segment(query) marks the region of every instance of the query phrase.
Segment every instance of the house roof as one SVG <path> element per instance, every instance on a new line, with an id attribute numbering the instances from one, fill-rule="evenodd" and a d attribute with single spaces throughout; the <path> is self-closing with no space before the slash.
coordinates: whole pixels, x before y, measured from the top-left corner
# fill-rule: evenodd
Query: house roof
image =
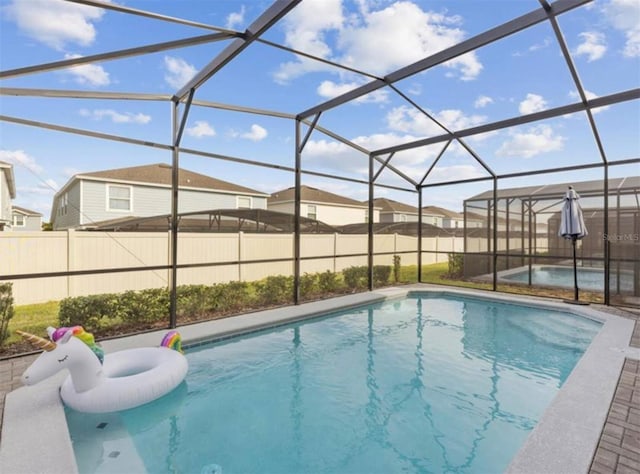
<path id="1" fill-rule="evenodd" d="M 18 212 L 25 215 L 30 216 L 38 216 L 42 217 L 42 214 L 36 211 L 34 211 L 18 206 L 14 205 L 13 204 L 12 209 L 14 212 Z"/>
<path id="2" fill-rule="evenodd" d="M 386 198 L 377 198 L 373 200 L 374 206 L 379 207 L 381 212 L 390 212 L 399 213 L 418 214 L 418 208 L 410 205 Z M 367 204 L 367 201 L 364 202 Z"/>
<path id="3" fill-rule="evenodd" d="M 81 173 L 74 176 L 71 181 L 81 179 L 87 179 L 103 181 L 114 181 L 130 183 L 152 184 L 163 186 L 172 186 L 172 166 L 162 163 L 155 164 L 122 168 L 86 173 Z M 267 196 L 266 193 L 201 174 L 179 168 L 179 187 L 212 190 L 230 193 L 234 193 Z"/>
<path id="4" fill-rule="evenodd" d="M 593 180 L 587 181 L 558 184 L 552 184 L 537 186 L 531 186 L 502 189 L 497 190 L 497 198 L 503 198 L 514 197 L 527 198 L 531 197 L 540 198 L 555 198 L 562 199 L 567 191 L 567 188 L 570 184 L 580 196 L 584 197 L 588 195 L 602 195 L 604 192 L 604 180 Z M 612 178 L 608 180 L 608 185 L 609 193 L 613 193 L 617 191 L 632 190 L 640 188 L 640 176 L 633 176 L 622 178 Z M 464 201 L 484 200 L 493 199 L 493 190 L 489 190 L 468 198 Z"/>
<path id="5" fill-rule="evenodd" d="M 312 203 L 318 203 L 366 208 L 367 205 L 359 201 L 332 193 L 304 185 L 300 186 L 301 196 L 301 201 Z M 293 202 L 295 197 L 295 188 L 291 187 L 280 191 L 274 192 L 268 199 L 268 204 L 282 203 L 287 202 Z"/>
<path id="6" fill-rule="evenodd" d="M 0 169 L 5 173 L 8 185 L 10 195 L 11 199 L 15 199 L 16 195 L 16 191 L 15 180 L 13 172 L 13 165 L 4 161 L 0 161 Z"/>
<path id="7" fill-rule="evenodd" d="M 463 215 L 460 213 L 443 208 L 436 206 L 426 206 L 422 208 L 422 213 L 434 216 L 439 216 L 447 218 L 462 219 Z"/>

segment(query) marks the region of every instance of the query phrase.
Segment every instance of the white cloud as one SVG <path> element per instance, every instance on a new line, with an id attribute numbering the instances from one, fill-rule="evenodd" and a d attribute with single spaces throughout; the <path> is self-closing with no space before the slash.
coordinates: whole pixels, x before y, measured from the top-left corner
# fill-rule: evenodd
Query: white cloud
<path id="1" fill-rule="evenodd" d="M 6 8 L 9 18 L 15 22 L 20 30 L 28 36 L 57 50 L 63 50 L 66 44 L 76 44 L 82 46 L 90 46 L 96 38 L 96 31 L 94 23 L 100 20 L 104 14 L 104 10 L 84 5 L 72 3 L 61 0 L 13 0 Z"/>
<path id="2" fill-rule="evenodd" d="M 197 72 L 196 68 L 182 59 L 169 56 L 164 56 L 164 63 L 166 71 L 164 78 L 166 82 L 172 87 L 176 89 L 179 89 L 187 83 Z"/>
<path id="3" fill-rule="evenodd" d="M 22 198 L 24 194 L 38 195 L 54 195 L 59 188 L 58 184 L 52 179 L 48 179 L 44 181 L 39 183 L 35 186 L 18 186 L 17 189 L 18 193 Z"/>
<path id="4" fill-rule="evenodd" d="M 111 84 L 110 75 L 102 67 L 92 64 L 83 64 L 64 69 L 63 72 L 74 76 L 74 81 L 80 84 L 94 86 L 105 86 Z M 65 59 L 74 59 L 82 56 L 75 54 L 65 54 Z"/>
<path id="5" fill-rule="evenodd" d="M 290 13 L 284 18 L 285 32 L 285 43 L 289 46 L 315 56 L 327 59 L 331 59 L 331 49 L 325 41 L 325 31 L 340 30 L 343 23 L 342 0 L 307 0 L 302 2 Z M 282 63 L 274 74 L 275 81 L 279 83 L 284 84 L 308 72 L 327 70 L 333 70 L 333 68 L 321 63 L 301 57 L 294 61 Z"/>
<path id="6" fill-rule="evenodd" d="M 600 59 L 606 52 L 607 48 L 604 34 L 597 32 L 583 32 L 578 35 L 582 39 L 582 43 L 578 46 L 574 52 L 575 56 L 586 56 L 588 63 Z"/>
<path id="7" fill-rule="evenodd" d="M 112 122 L 117 123 L 127 123 L 146 124 L 151 121 L 151 116 L 145 114 L 139 113 L 136 114 L 128 112 L 123 113 L 115 111 L 111 109 L 94 109 L 96 110 L 81 109 L 79 112 L 81 116 L 91 118 L 95 120 L 101 120 L 106 117 L 111 119 Z"/>
<path id="8" fill-rule="evenodd" d="M 626 40 L 623 54 L 628 57 L 636 57 L 640 56 L 640 3 L 636 0 L 612 0 L 603 6 L 603 10 L 610 23 L 618 30 L 625 34 Z"/>
<path id="9" fill-rule="evenodd" d="M 409 87 L 408 92 L 410 94 L 418 96 L 421 95 L 422 91 L 422 85 L 419 83 L 414 83 Z"/>
<path id="10" fill-rule="evenodd" d="M 325 80 L 318 86 L 317 91 L 318 95 L 325 98 L 333 98 L 359 87 L 362 83 L 353 82 L 343 83 L 336 83 L 332 81 Z M 384 89 L 379 89 L 356 99 L 353 103 L 384 103 L 388 101 L 388 91 Z"/>
<path id="11" fill-rule="evenodd" d="M 542 43 L 538 43 L 534 44 L 527 49 L 532 52 L 535 51 L 546 48 L 551 45 L 552 42 L 550 38 L 549 39 L 548 37 L 544 39 Z"/>
<path id="12" fill-rule="evenodd" d="M 211 137 L 216 135 L 215 129 L 206 121 L 195 121 L 193 126 L 185 129 L 186 134 L 190 136 L 198 138 L 207 137 Z"/>
<path id="13" fill-rule="evenodd" d="M 0 160 L 14 165 L 23 167 L 37 174 L 41 172 L 43 169 L 36 161 L 33 157 L 29 156 L 25 151 L 21 150 L 0 150 Z"/>
<path id="14" fill-rule="evenodd" d="M 404 132 L 423 137 L 446 133 L 446 131 L 425 115 L 415 108 L 407 106 L 401 106 L 393 109 L 388 113 L 386 118 L 389 129 L 396 131 Z M 486 121 L 486 117 L 481 115 L 473 115 L 467 116 L 462 111 L 455 109 L 445 109 L 435 113 L 427 110 L 435 119 L 450 130 L 461 130 L 478 125 Z"/>
<path id="15" fill-rule="evenodd" d="M 519 110 L 520 114 L 524 115 L 541 111 L 547 108 L 547 101 L 541 96 L 536 94 L 528 93 L 525 100 L 521 101 L 519 105 Z"/>
<path id="16" fill-rule="evenodd" d="M 240 11 L 231 13 L 227 16 L 226 23 L 226 28 L 230 29 L 234 29 L 238 26 L 244 24 L 244 17 L 246 9 L 244 5 L 242 5 Z"/>
<path id="17" fill-rule="evenodd" d="M 552 128 L 547 125 L 539 125 L 530 128 L 525 132 L 521 133 L 515 132 L 510 133 L 510 138 L 502 144 L 496 152 L 496 156 L 501 157 L 514 157 L 529 158 L 544 153 L 561 150 L 563 149 L 565 138 L 555 134 Z"/>
<path id="18" fill-rule="evenodd" d="M 494 102 L 494 101 L 491 97 L 483 95 L 479 95 L 481 96 L 478 96 L 474 103 L 474 107 L 477 108 L 483 108 L 488 105 Z"/>
<path id="19" fill-rule="evenodd" d="M 285 18 L 286 41 L 289 46 L 323 58 L 334 60 L 349 66 L 375 74 L 384 74 L 417 61 L 452 46 L 465 38 L 465 34 L 458 26 L 462 20 L 458 17 L 424 11 L 412 2 L 398 1 L 381 10 L 372 10 L 374 4 L 360 3 L 360 11 L 347 17 L 343 15 L 341 0 L 306 0 Z M 308 72 L 334 69 L 305 59 L 299 59 L 281 65 L 275 76 L 276 81 L 283 83 Z M 483 67 L 473 52 L 448 61 L 444 66 L 451 69 L 453 75 L 463 80 L 475 79 Z M 335 52 L 326 39 L 335 37 Z"/>
<path id="20" fill-rule="evenodd" d="M 441 166 L 443 167 L 436 166 L 431 172 L 428 177 L 428 182 L 440 182 L 449 181 L 453 179 L 457 180 L 461 180 L 487 176 L 487 172 L 480 168 L 480 166 L 468 165 L 453 165 L 451 166 Z"/>
<path id="21" fill-rule="evenodd" d="M 268 133 L 266 129 L 256 124 L 253 124 L 250 131 L 240 135 L 241 137 L 255 142 L 261 141 L 267 137 Z"/>

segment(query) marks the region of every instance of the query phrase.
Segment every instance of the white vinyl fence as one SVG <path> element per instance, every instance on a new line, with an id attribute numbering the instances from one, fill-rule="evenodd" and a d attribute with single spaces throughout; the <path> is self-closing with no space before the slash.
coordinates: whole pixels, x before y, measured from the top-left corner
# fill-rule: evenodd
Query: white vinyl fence
<path id="1" fill-rule="evenodd" d="M 0 233 L 0 275 L 30 274 L 130 267 L 162 266 L 170 264 L 170 234 L 162 232 L 122 232 L 114 233 L 62 231 L 42 232 Z M 211 284 L 232 281 L 253 281 L 272 275 L 293 275 L 294 242 L 292 234 L 250 234 L 180 233 L 178 239 L 178 264 L 229 263 L 225 265 L 205 266 L 178 270 L 178 284 Z M 144 270 L 136 271 L 87 275 L 18 279 L 13 281 L 13 295 L 17 305 L 57 300 L 67 297 L 169 286 L 170 270 Z M 301 274 L 329 271 L 338 272 L 350 266 L 367 264 L 366 256 L 353 256 L 367 253 L 368 235 L 318 234 L 302 234 L 301 239 Z M 417 265 L 417 238 L 403 235 L 374 235 L 374 253 L 391 253 L 375 257 L 375 265 L 393 265 L 393 252 L 413 252 L 401 255 L 401 265 Z M 423 238 L 423 251 L 463 252 L 463 239 L 459 237 Z M 428 264 L 447 261 L 447 255 L 424 253 L 423 264 Z M 241 263 L 269 259 L 291 259 L 280 262 Z"/>

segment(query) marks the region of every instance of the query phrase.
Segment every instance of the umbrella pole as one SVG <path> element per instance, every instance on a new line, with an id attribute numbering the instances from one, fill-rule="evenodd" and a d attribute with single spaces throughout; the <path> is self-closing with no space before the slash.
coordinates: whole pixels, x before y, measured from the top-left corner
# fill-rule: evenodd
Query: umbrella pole
<path id="1" fill-rule="evenodd" d="M 577 271 L 576 250 L 576 237 L 572 238 L 573 253 L 573 257 L 574 277 L 574 301 L 578 301 L 579 297 L 579 293 L 577 277 Z"/>

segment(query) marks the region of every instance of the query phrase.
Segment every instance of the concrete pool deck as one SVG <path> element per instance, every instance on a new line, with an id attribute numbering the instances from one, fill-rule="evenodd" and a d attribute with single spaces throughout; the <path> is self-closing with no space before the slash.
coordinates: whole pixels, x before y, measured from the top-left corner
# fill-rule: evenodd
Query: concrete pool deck
<path id="1" fill-rule="evenodd" d="M 218 339 L 278 324 L 283 324 L 343 308 L 401 296 L 410 291 L 425 291 L 458 294 L 541 306 L 575 313 L 604 323 L 602 328 L 511 463 L 507 471 L 513 473 L 611 473 L 640 472 L 640 324 L 636 324 L 638 316 L 626 311 L 595 305 L 589 307 L 568 305 L 556 300 L 472 291 L 426 285 L 413 285 L 405 287 L 388 288 L 293 306 L 275 309 L 180 327 L 184 343 L 189 346 L 205 340 Z M 0 443 L 0 465 L 6 473 L 73 473 L 77 470 L 58 388 L 66 374 L 61 373 L 33 387 L 21 387 L 20 376 L 36 356 L 30 356 L 0 361 L 0 399 L 4 399 L 4 413 Z M 166 330 L 101 342 L 107 353 L 127 348 L 156 345 Z"/>

